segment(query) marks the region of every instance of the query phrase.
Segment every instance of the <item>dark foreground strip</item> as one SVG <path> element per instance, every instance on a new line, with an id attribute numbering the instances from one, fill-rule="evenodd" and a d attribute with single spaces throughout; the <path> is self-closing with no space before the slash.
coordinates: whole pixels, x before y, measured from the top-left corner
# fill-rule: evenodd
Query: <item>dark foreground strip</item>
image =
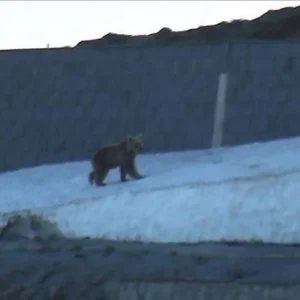
<path id="1" fill-rule="evenodd" d="M 72 299 L 132 300 L 153 299 L 182 299 L 186 300 L 205 299 L 295 299 L 299 300 L 300 290 L 300 247 L 296 246 L 268 245 L 245 245 L 208 244 L 188 245 L 166 244 L 148 244 L 85 239 L 77 240 L 56 239 L 50 240 L 9 239 L 0 241 L 0 299 Z"/>
<path id="2" fill-rule="evenodd" d="M 235 299 L 265 299 L 288 300 L 299 299 L 300 285 L 300 248 L 296 245 L 291 246 L 258 244 L 216 244 L 210 243 L 193 245 L 187 244 L 164 244 L 123 242 L 82 239 L 75 240 L 65 239 L 55 224 L 34 215 L 27 214 L 12 216 L 0 231 L 0 300 L 35 299 L 69 299 L 124 300 L 175 299 L 179 300 L 212 299 L 230 300 Z"/>

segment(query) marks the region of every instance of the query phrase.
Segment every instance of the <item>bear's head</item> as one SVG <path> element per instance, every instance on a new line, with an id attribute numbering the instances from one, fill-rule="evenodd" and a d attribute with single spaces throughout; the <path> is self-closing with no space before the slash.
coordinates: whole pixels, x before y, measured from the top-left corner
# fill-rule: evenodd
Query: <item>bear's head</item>
<path id="1" fill-rule="evenodd" d="M 128 136 L 126 142 L 127 150 L 131 152 L 137 153 L 143 150 L 144 147 L 143 136 L 142 134 L 139 134 L 135 136 Z"/>

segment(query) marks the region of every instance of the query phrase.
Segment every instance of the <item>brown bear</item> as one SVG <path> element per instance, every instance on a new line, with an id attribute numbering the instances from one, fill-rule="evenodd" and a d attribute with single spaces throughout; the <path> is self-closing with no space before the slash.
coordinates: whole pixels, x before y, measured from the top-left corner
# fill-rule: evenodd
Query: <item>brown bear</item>
<path id="1" fill-rule="evenodd" d="M 120 169 L 120 178 L 121 182 L 127 181 L 126 176 L 127 174 L 131 177 L 135 179 L 140 179 L 145 177 L 137 172 L 135 165 L 135 158 L 138 152 L 142 151 L 144 146 L 143 140 L 143 136 L 139 134 L 135 136 L 129 136 L 124 140 L 117 144 L 106 145 L 94 153 L 92 157 L 91 162 L 93 170 L 89 174 L 89 181 L 92 185 L 94 180 L 97 186 L 102 186 L 106 185 L 103 182 L 105 178 L 110 170 L 119 167 Z"/>

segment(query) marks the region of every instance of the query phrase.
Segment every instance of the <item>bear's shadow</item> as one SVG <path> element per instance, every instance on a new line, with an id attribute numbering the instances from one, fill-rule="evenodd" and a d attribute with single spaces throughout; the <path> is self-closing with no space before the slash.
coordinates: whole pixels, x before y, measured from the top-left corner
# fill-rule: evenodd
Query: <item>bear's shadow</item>
<path id="1" fill-rule="evenodd" d="M 138 179 L 128 179 L 128 180 L 123 182 L 119 180 L 113 179 L 111 179 L 104 183 L 103 185 L 99 186 L 94 185 L 95 188 L 105 188 L 110 186 L 114 186 L 118 185 L 121 186 L 131 183 L 131 184 L 133 183 L 137 183 L 144 179 L 148 178 L 146 177 Z"/>

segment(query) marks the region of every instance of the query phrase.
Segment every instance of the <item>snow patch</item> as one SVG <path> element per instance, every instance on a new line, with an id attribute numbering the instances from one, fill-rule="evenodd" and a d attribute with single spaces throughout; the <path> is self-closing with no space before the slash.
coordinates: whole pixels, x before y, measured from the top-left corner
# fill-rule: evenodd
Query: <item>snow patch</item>
<path id="1" fill-rule="evenodd" d="M 71 237 L 94 237 L 121 240 L 132 240 L 162 242 L 181 242 L 258 240 L 266 242 L 293 243 L 300 242 L 300 223 L 298 219 L 300 212 L 300 184 L 300 138 L 295 138 L 277 141 L 217 149 L 142 155 L 137 157 L 137 166 L 141 173 L 147 175 L 145 179 L 120 184 L 118 171 L 112 171 L 107 178 L 105 187 L 97 187 L 89 185 L 87 177 L 91 167 L 88 161 L 53 165 L 47 165 L 0 174 L 0 221 L 5 225 L 8 216 L 27 211 L 40 216 L 56 224 L 64 235 Z"/>

